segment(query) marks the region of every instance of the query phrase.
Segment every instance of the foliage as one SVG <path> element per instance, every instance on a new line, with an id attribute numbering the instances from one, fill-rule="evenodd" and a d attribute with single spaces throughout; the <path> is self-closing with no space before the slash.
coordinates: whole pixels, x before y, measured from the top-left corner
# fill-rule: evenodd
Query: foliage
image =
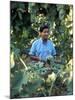
<path id="1" fill-rule="evenodd" d="M 65 95 L 72 95 L 73 84 L 72 81 L 72 65 L 68 64 L 67 65 L 62 63 L 62 59 L 61 58 L 61 63 L 56 63 L 57 59 L 55 58 L 49 57 L 46 63 L 42 62 L 33 62 L 29 63 L 26 65 L 24 61 L 24 58 L 21 58 L 19 55 L 18 58 L 18 62 L 13 66 L 15 67 L 11 68 L 11 98 L 29 97 L 44 96 L 48 96 Z M 48 64 L 48 66 L 45 65 Z M 19 62 L 19 66 L 18 64 Z"/>
<path id="2" fill-rule="evenodd" d="M 10 55 L 11 61 L 11 73 L 10 77 L 11 81 L 11 98 L 29 97 L 46 96 L 66 95 L 72 95 L 73 93 L 73 78 L 72 73 L 73 68 L 72 61 L 73 57 L 72 56 L 73 48 L 72 44 L 73 40 L 72 23 L 73 21 L 72 16 L 73 10 L 73 6 L 71 5 L 55 4 L 35 3 L 21 2 L 17 2 L 11 1 L 10 4 L 10 20 L 11 28 L 10 26 L 11 45 L 10 44 L 11 50 Z M 31 60 L 28 61 L 31 63 L 27 63 L 27 61 L 29 58 L 27 54 L 30 48 L 33 41 L 37 38 L 38 38 L 38 33 L 40 25 L 46 23 L 49 25 L 50 29 L 50 34 L 49 39 L 51 39 L 54 43 L 56 48 L 57 54 L 57 56 L 53 58 L 54 57 L 48 57 L 47 62 L 43 63 L 44 62 L 31 62 Z M 24 52 L 24 56 L 23 54 Z"/>

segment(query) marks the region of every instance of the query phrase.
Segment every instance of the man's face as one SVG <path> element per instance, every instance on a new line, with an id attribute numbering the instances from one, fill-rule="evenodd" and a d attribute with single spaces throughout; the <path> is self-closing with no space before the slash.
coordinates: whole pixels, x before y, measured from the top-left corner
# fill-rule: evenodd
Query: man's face
<path id="1" fill-rule="evenodd" d="M 40 34 L 42 38 L 42 39 L 47 40 L 48 38 L 49 33 L 49 29 L 47 28 L 43 29 L 43 30 Z"/>

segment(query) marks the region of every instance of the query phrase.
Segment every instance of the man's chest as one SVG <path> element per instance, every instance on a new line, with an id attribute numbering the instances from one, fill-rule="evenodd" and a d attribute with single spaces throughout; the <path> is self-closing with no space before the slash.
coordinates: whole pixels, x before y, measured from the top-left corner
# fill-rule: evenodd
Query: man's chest
<path id="1" fill-rule="evenodd" d="M 36 51 L 37 55 L 47 55 L 52 53 L 52 46 L 49 44 L 40 44 L 36 46 Z"/>

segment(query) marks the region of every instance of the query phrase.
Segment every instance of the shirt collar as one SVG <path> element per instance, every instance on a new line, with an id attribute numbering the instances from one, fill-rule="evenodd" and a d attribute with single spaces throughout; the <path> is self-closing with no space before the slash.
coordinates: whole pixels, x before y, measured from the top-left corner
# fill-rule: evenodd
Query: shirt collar
<path id="1" fill-rule="evenodd" d="M 40 39 L 41 43 L 45 44 L 49 41 L 47 39 L 47 42 L 44 42 L 41 37 Z"/>

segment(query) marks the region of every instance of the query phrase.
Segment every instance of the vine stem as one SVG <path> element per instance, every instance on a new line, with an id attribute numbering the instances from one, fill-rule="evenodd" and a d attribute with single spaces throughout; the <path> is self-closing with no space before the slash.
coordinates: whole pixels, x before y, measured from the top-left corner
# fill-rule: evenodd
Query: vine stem
<path id="1" fill-rule="evenodd" d="M 29 70 L 28 69 L 25 63 L 22 59 L 21 57 L 19 58 L 21 62 L 25 68 L 25 70 Z"/>
<path id="2" fill-rule="evenodd" d="M 62 70 L 59 70 L 54 81 L 52 83 L 49 94 L 51 96 L 52 89 L 56 80 L 57 77 L 61 71 Z"/>

